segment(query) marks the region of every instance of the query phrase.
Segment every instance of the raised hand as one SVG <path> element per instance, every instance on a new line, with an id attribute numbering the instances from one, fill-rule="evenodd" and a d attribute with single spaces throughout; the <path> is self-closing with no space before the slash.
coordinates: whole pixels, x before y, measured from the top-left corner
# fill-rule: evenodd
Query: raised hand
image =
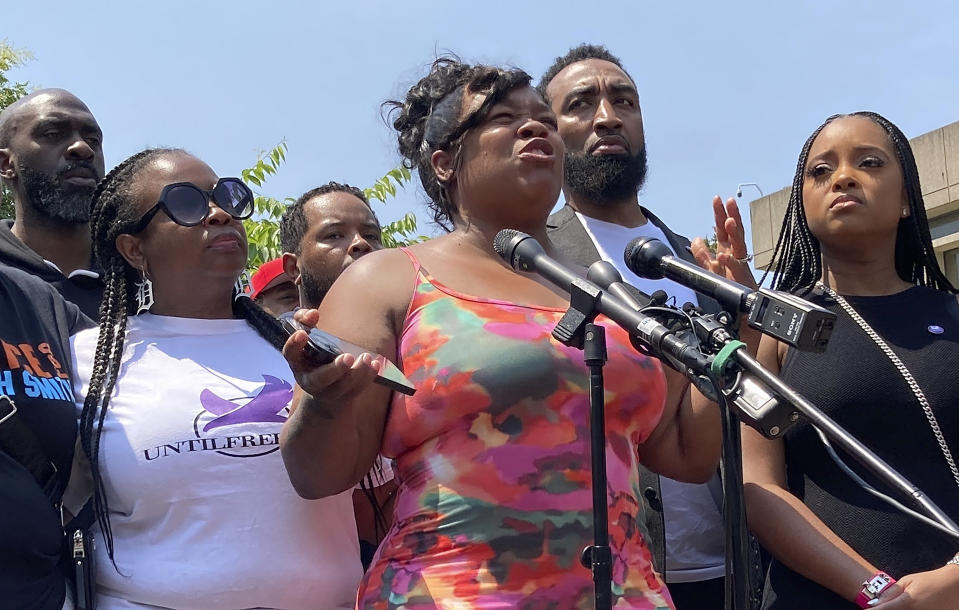
<path id="1" fill-rule="evenodd" d="M 698 264 L 705 269 L 750 287 L 757 287 L 755 279 L 748 265 L 752 258 L 748 253 L 742 219 L 735 198 L 728 198 L 724 204 L 721 197 L 717 195 L 712 200 L 717 244 L 717 250 L 715 258 L 711 253 L 704 239 L 697 237 L 692 243 L 691 250 Z"/>

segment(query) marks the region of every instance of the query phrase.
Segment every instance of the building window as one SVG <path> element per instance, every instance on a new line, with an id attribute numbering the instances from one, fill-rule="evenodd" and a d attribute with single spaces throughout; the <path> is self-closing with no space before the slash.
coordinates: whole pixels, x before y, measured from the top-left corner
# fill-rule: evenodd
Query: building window
<path id="1" fill-rule="evenodd" d="M 959 210 L 950 212 L 929 220 L 929 224 L 930 234 L 933 240 L 957 233 L 959 233 Z"/>
<path id="2" fill-rule="evenodd" d="M 943 252 L 944 267 L 943 271 L 947 277 L 954 286 L 959 286 L 959 248 L 954 248 Z"/>

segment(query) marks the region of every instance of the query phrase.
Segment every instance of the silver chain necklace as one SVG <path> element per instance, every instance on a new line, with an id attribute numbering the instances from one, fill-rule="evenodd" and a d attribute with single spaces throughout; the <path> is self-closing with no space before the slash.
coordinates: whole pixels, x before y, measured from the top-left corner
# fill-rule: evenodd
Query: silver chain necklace
<path id="1" fill-rule="evenodd" d="M 924 394 L 911 373 L 889 346 L 885 342 L 845 299 L 833 290 L 818 281 L 817 286 L 826 294 L 835 300 L 840 306 L 860 327 L 875 343 L 893 364 L 913 393 L 921 406 L 953 477 L 959 487 L 959 472 L 950 450 L 941 431 L 939 424 Z"/>

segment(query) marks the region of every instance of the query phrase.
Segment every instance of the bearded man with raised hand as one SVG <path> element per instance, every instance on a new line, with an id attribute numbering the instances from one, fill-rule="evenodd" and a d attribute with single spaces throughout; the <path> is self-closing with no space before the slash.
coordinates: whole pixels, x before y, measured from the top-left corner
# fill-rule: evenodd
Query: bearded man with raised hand
<path id="1" fill-rule="evenodd" d="M 654 237 L 665 243 L 681 258 L 702 264 L 710 260 L 704 251 L 694 258 L 689 240 L 673 231 L 637 200 L 647 175 L 647 157 L 642 113 L 636 84 L 615 56 L 602 46 L 582 44 L 555 60 L 537 86 L 557 116 L 559 134 L 565 142 L 564 206 L 548 218 L 547 231 L 551 242 L 573 261 L 586 267 L 602 259 L 616 266 L 624 280 L 648 294 L 663 289 L 678 306 L 688 301 L 707 311 L 718 311 L 718 303 L 670 280 L 641 279 L 627 269 L 622 257 L 626 246 L 636 236 Z M 678 610 L 706 610 L 724 607 L 724 534 L 722 512 L 722 488 L 718 475 L 705 484 L 680 483 L 639 467 L 648 542 L 657 571 L 662 574 Z M 713 203 L 720 249 L 720 262 L 744 255 L 742 224 L 733 199 L 725 204 L 717 197 Z"/>

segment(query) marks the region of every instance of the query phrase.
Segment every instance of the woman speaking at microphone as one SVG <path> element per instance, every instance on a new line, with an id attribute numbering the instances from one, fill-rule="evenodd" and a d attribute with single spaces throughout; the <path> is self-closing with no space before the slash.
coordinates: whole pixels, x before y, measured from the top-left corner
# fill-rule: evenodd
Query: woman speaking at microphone
<path id="1" fill-rule="evenodd" d="M 549 335 L 568 307 L 569 296 L 535 275 L 514 273 L 492 249 L 498 231 L 509 227 L 532 235 L 554 256 L 544 224 L 561 188 L 564 150 L 551 109 L 530 85 L 526 73 L 439 59 L 401 102 L 391 102 L 401 155 L 418 172 L 436 221 L 451 227 L 449 234 L 408 248 L 371 253 L 350 267 L 335 284 L 318 311 L 300 313 L 301 320 L 396 361 L 418 390 L 414 397 L 400 396 L 370 383 L 379 365 L 371 356 L 340 356 L 333 364 L 312 369 L 302 355 L 306 333 L 295 334 L 284 348 L 302 390 L 281 437 L 282 452 L 293 484 L 304 497 L 325 497 L 351 488 L 369 470 L 377 451 L 393 458 L 399 487 L 393 524 L 359 589 L 358 608 L 592 608 L 594 591 L 590 571 L 580 565 L 580 552 L 592 542 L 587 380 L 582 351 L 559 344 Z M 677 479 L 703 481 L 713 474 L 721 447 L 717 408 L 668 391 L 660 363 L 633 351 L 625 332 L 599 316 L 607 331 L 606 397 L 608 494 L 615 608 L 671 608 L 667 591 L 653 570 L 640 530 L 637 462 Z"/>
<path id="2" fill-rule="evenodd" d="M 771 266 L 775 288 L 791 291 L 835 312 L 839 317 L 825 353 L 800 353 L 764 336 L 759 351 L 760 361 L 916 485 L 954 520 L 959 522 L 959 476 L 954 457 L 959 448 L 959 379 L 959 310 L 954 289 L 940 270 L 930 237 L 916 165 L 908 140 L 896 126 L 873 112 L 832 116 L 807 139 L 799 158 L 789 203 Z M 767 577 L 764 609 L 838 609 L 875 606 L 890 610 L 919 609 L 952 610 L 959 608 L 959 541 L 896 510 L 858 485 L 831 456 L 812 426 L 801 423 L 787 432 L 784 440 L 768 441 L 749 429 L 743 432 L 745 489 L 750 527 L 774 558 Z M 892 491 L 845 453 L 839 458 L 880 492 Z"/>

